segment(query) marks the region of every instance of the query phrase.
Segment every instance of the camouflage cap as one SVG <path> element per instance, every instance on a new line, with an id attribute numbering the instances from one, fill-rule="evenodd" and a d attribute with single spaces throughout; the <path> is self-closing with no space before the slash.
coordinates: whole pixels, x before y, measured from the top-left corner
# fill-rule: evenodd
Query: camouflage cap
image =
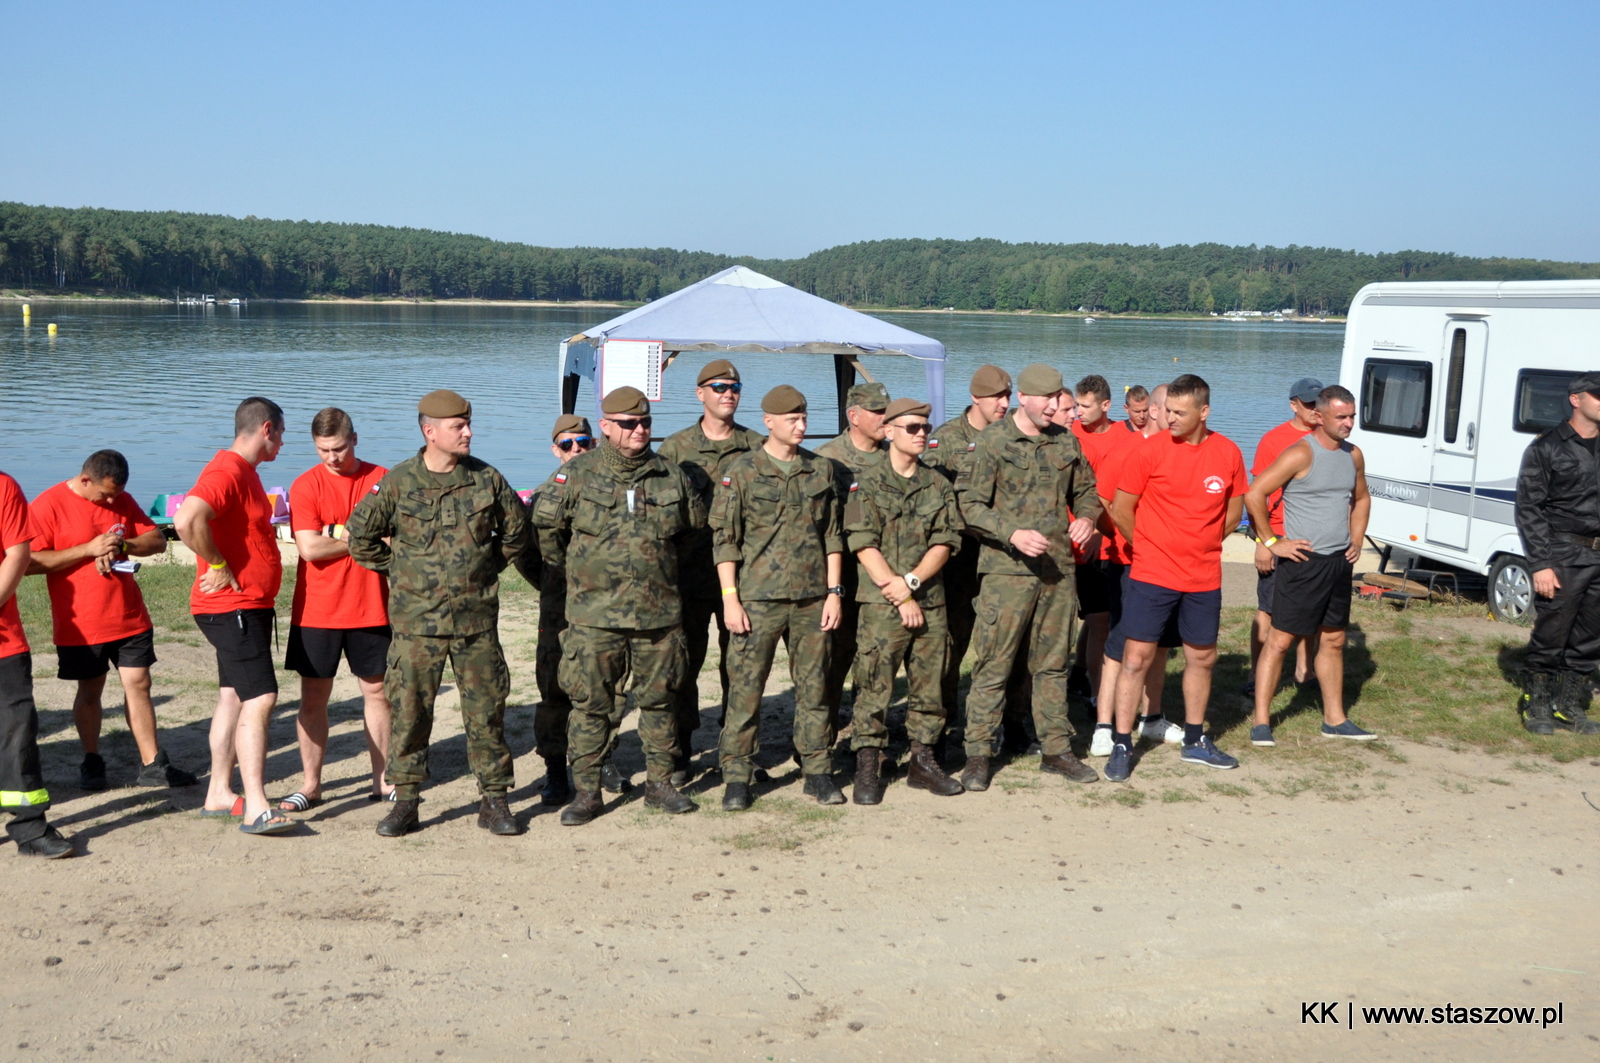
<path id="1" fill-rule="evenodd" d="M 697 386 L 702 385 L 711 380 L 728 380 L 737 382 L 741 379 L 737 369 L 729 360 L 719 359 L 706 364 L 700 371 L 697 378 Z"/>
<path id="2" fill-rule="evenodd" d="M 586 418 L 573 414 L 563 414 L 555 421 L 551 435 L 552 443 L 565 433 L 579 433 L 592 436 L 592 429 Z"/>
<path id="3" fill-rule="evenodd" d="M 925 418 L 931 415 L 931 405 L 916 399 L 905 397 L 893 400 L 884 411 L 884 420 L 886 424 L 902 416 L 920 416 Z"/>
<path id="4" fill-rule="evenodd" d="M 646 416 L 650 414 L 651 406 L 649 399 L 638 389 L 631 386 L 623 386 L 610 391 L 602 400 L 602 413 L 608 416 Z"/>
<path id="5" fill-rule="evenodd" d="M 807 412 L 807 401 L 805 396 L 797 389 L 789 385 L 780 385 L 767 392 L 762 401 L 762 409 L 764 413 L 777 415 Z"/>
<path id="6" fill-rule="evenodd" d="M 424 416 L 437 419 L 461 417 L 471 419 L 471 403 L 453 390 L 441 389 L 430 392 L 420 400 L 417 407 L 418 413 Z"/>
<path id="7" fill-rule="evenodd" d="M 1039 396 L 1056 394 L 1064 389 L 1064 382 L 1060 371 L 1044 363 L 1034 363 L 1024 368 L 1018 376 L 1018 390 L 1021 394 Z"/>
<path id="8" fill-rule="evenodd" d="M 881 382 L 856 384 L 848 390 L 847 405 L 873 412 L 881 412 L 888 406 L 890 399 L 886 388 Z"/>
<path id="9" fill-rule="evenodd" d="M 974 397 L 988 397 L 1011 392 L 1013 388 L 1012 380 L 1008 372 L 997 366 L 990 364 L 984 364 L 972 375 L 969 394 Z"/>

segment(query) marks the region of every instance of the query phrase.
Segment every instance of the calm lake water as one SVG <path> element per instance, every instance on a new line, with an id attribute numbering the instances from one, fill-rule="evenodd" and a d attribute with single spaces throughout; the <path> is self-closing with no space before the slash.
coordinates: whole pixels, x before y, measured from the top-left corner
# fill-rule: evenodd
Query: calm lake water
<path id="1" fill-rule="evenodd" d="M 246 395 L 263 394 L 284 406 L 290 429 L 278 461 L 260 468 L 266 486 L 286 485 L 316 461 L 308 430 L 314 412 L 330 404 L 350 411 L 360 436 L 359 452 L 365 459 L 392 466 L 420 446 L 414 404 L 427 390 L 455 388 L 474 404 L 474 453 L 500 468 L 517 488 L 535 488 L 553 466 L 547 432 L 559 409 L 556 368 L 559 341 L 618 314 L 620 310 L 429 305 L 346 306 L 255 303 L 241 310 L 34 301 L 32 328 L 22 328 L 20 303 L 0 302 L 0 374 L 6 423 L 0 435 L 0 468 L 16 477 L 30 497 L 77 472 L 87 454 L 106 446 L 124 452 L 133 467 L 129 490 L 146 506 L 156 493 L 188 489 L 211 454 L 230 442 L 232 410 Z M 1233 438 L 1249 458 L 1261 433 L 1288 417 L 1287 387 L 1301 375 L 1336 381 L 1344 326 L 1339 324 L 1076 320 L 1025 316 L 887 313 L 885 319 L 940 340 L 948 347 L 947 417 L 961 410 L 970 373 L 987 361 L 1015 371 L 1035 360 L 1059 366 L 1070 384 L 1089 371 L 1106 375 L 1118 400 L 1126 384 L 1154 385 L 1183 372 L 1199 372 L 1213 387 L 1211 426 Z M 760 429 L 759 397 L 778 383 L 793 383 L 813 398 L 813 432 L 831 432 L 835 424 L 831 359 L 825 357 L 735 356 L 747 388 L 742 422 Z M 666 376 L 665 397 L 656 410 L 657 435 L 666 435 L 693 420 L 693 373 L 714 355 L 685 354 Z M 895 355 L 864 360 L 894 395 L 925 393 L 921 364 Z M 593 409 L 586 382 L 578 410 Z M 60 326 L 55 338 L 46 336 L 49 321 Z"/>

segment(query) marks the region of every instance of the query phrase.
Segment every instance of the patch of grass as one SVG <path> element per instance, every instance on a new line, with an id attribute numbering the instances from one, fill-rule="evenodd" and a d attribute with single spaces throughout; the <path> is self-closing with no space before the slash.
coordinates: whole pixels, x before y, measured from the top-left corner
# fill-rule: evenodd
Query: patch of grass
<path id="1" fill-rule="evenodd" d="M 1200 802 L 1202 798 L 1188 791 L 1169 787 L 1161 792 L 1160 799 L 1164 803 Z"/>
<path id="2" fill-rule="evenodd" d="M 749 812 L 724 814 L 749 829 L 717 839 L 739 850 L 772 849 L 789 852 L 830 832 L 844 816 L 844 809 L 837 806 L 829 807 L 785 797 L 766 796 L 758 798 Z"/>
<path id="3" fill-rule="evenodd" d="M 1118 787 L 1111 795 L 1111 800 L 1126 807 L 1139 808 L 1145 803 L 1147 796 L 1144 791 L 1128 787 Z"/>
<path id="4" fill-rule="evenodd" d="M 1252 791 L 1247 787 L 1233 783 L 1210 781 L 1206 784 L 1208 791 L 1222 796 L 1242 798 L 1252 796 Z"/>

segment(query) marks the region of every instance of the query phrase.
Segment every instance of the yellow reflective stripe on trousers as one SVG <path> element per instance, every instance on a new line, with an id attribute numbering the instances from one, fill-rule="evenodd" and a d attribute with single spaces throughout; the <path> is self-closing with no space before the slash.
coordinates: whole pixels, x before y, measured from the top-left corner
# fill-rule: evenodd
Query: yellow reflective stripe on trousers
<path id="1" fill-rule="evenodd" d="M 32 791 L 6 791 L 0 790 L 0 807 L 10 808 L 15 807 L 30 807 L 49 803 L 49 794 L 47 789 L 42 788 Z"/>

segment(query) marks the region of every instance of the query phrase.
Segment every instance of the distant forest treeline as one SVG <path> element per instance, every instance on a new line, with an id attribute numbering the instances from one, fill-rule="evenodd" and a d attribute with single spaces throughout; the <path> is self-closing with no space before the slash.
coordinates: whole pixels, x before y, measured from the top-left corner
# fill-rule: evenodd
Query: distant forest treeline
<path id="1" fill-rule="evenodd" d="M 302 298 L 314 296 L 639 301 L 654 299 L 739 262 L 824 298 L 857 306 L 1060 311 L 1085 307 L 1096 311 L 1152 313 L 1295 309 L 1304 314 L 1343 314 L 1362 284 L 1391 280 L 1512 280 L 1600 277 L 1600 264 L 1485 258 L 1410 251 L 1375 255 L 1323 248 L 1007 243 L 995 240 L 884 240 L 835 247 L 793 260 L 763 260 L 666 249 L 548 248 L 444 232 L 370 225 L 266 220 L 186 213 L 71 209 L 0 203 L 0 287 L 170 295 L 175 289 L 228 296 Z"/>

